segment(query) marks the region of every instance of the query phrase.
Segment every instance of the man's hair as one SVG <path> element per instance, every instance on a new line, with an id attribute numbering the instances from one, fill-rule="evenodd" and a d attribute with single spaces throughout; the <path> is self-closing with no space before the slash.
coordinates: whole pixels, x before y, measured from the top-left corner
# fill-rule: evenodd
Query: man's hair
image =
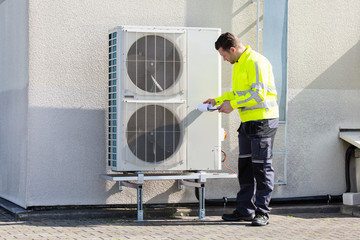
<path id="1" fill-rule="evenodd" d="M 222 34 L 221 34 L 215 43 L 215 46 L 216 50 L 219 50 L 220 46 L 223 50 L 228 51 L 231 47 L 235 47 L 239 46 L 240 41 L 239 40 L 236 36 L 231 33 L 227 32 Z"/>

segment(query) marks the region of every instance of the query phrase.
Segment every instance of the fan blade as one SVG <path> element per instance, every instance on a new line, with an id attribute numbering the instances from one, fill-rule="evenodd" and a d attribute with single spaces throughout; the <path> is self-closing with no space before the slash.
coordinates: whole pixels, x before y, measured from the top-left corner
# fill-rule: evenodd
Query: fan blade
<path id="1" fill-rule="evenodd" d="M 146 159 L 146 149 L 145 151 L 147 144 L 147 137 L 145 133 L 143 132 L 135 132 L 131 133 L 131 137 L 129 133 L 127 141 L 129 148 L 134 155 L 138 158 L 145 161 L 153 161 L 153 157 L 152 159 Z"/>
<path id="2" fill-rule="evenodd" d="M 147 134 L 147 139 L 149 143 L 153 146 L 152 150 L 153 148 L 152 154 L 154 154 L 154 159 L 155 157 L 156 161 L 161 161 L 167 158 L 172 155 L 175 151 L 177 146 L 178 146 L 180 139 L 180 134 L 179 127 L 176 123 L 176 125 L 170 125 L 158 127 L 157 129 L 152 131 Z"/>
<path id="3" fill-rule="evenodd" d="M 160 85 L 162 89 L 167 89 L 166 76 L 165 76 L 166 74 L 164 66 L 164 62 L 157 62 L 156 65 L 154 76 L 154 77 L 159 85 Z"/>
<path id="4" fill-rule="evenodd" d="M 145 56 L 133 54 L 134 55 L 129 55 L 127 61 L 127 71 L 130 78 L 133 83 L 138 87 L 143 90 L 148 91 L 153 85 L 151 80 L 150 79 L 150 74 L 154 72 L 154 69 L 149 66 L 149 62 L 153 61 L 151 60 L 153 59 L 147 59 Z M 150 80 L 151 84 L 150 84 L 146 82 Z"/>
<path id="5" fill-rule="evenodd" d="M 151 77 L 151 78 L 154 83 L 158 89 L 161 89 L 159 90 L 163 91 L 163 89 L 153 76 L 152 74 Z"/>

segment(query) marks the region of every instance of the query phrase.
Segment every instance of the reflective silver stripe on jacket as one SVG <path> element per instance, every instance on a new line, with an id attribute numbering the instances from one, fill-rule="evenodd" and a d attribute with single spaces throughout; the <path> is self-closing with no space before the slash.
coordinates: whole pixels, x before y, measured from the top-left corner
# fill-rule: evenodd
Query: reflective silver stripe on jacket
<path id="1" fill-rule="evenodd" d="M 257 92 L 256 92 L 252 90 L 248 91 L 250 92 L 251 97 L 248 98 L 248 99 L 241 101 L 237 102 L 237 104 L 240 104 L 248 102 L 252 100 L 253 99 L 258 103 L 262 102 L 263 100 L 260 96 L 257 90 Z"/>
<path id="2" fill-rule="evenodd" d="M 264 108 L 268 109 L 273 107 L 277 107 L 278 106 L 277 101 L 264 101 L 264 102 L 251 107 L 244 107 L 240 108 L 242 112 L 243 111 L 252 110 L 256 109 L 260 109 Z"/>
<path id="3" fill-rule="evenodd" d="M 272 87 L 268 87 L 266 84 L 262 83 L 253 83 L 251 86 L 251 88 L 262 89 L 263 89 L 274 94 L 278 93 L 277 92 L 275 87 L 274 86 Z"/>
<path id="4" fill-rule="evenodd" d="M 245 94 L 250 93 L 250 97 L 248 99 L 241 101 L 237 102 L 237 104 L 240 104 L 248 102 L 252 100 L 253 99 L 258 103 L 262 102 L 264 100 L 260 97 L 259 93 L 259 89 L 257 87 L 256 92 L 251 89 L 246 91 L 237 91 L 237 94 L 240 95 L 247 95 Z M 256 84 L 259 84 L 259 71 L 258 62 L 255 62 L 256 78 Z"/>
<path id="5" fill-rule="evenodd" d="M 236 91 L 236 92 L 238 96 L 245 95 L 251 91 L 251 89 L 244 91 Z M 235 93 L 234 94 L 235 96 Z"/>
<path id="6" fill-rule="evenodd" d="M 276 88 L 274 87 L 264 87 L 264 84 L 262 83 L 258 83 L 260 84 L 253 83 L 255 84 L 252 84 L 251 88 L 261 89 L 265 89 L 265 90 L 274 94 L 278 93 L 276 92 Z M 238 96 L 245 95 L 250 92 L 254 90 L 249 89 L 251 90 L 241 91 L 236 91 L 236 92 Z M 235 96 L 235 92 L 233 92 L 234 94 Z"/>
<path id="7" fill-rule="evenodd" d="M 255 62 L 256 76 L 256 83 L 259 84 L 259 73 L 258 62 Z"/>

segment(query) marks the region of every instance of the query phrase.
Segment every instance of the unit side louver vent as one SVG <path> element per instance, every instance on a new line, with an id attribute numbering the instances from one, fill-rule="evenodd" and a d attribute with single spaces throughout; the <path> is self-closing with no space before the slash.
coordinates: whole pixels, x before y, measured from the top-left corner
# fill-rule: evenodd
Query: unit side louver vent
<path id="1" fill-rule="evenodd" d="M 108 144 L 108 166 L 116 167 L 117 159 L 117 100 L 116 96 L 117 92 L 117 38 L 117 32 L 112 32 L 114 33 L 109 34 L 109 61 L 108 66 L 109 64 L 108 88 Z"/>

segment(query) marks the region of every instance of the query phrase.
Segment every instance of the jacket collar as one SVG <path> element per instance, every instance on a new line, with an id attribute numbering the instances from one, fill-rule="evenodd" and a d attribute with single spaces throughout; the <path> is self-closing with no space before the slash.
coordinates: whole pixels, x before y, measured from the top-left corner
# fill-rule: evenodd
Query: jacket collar
<path id="1" fill-rule="evenodd" d="M 242 53 L 240 57 L 236 62 L 237 63 L 242 64 L 245 60 L 247 57 L 248 56 L 249 56 L 252 50 L 250 46 L 248 45 L 244 46 L 246 47 L 246 50 Z"/>

